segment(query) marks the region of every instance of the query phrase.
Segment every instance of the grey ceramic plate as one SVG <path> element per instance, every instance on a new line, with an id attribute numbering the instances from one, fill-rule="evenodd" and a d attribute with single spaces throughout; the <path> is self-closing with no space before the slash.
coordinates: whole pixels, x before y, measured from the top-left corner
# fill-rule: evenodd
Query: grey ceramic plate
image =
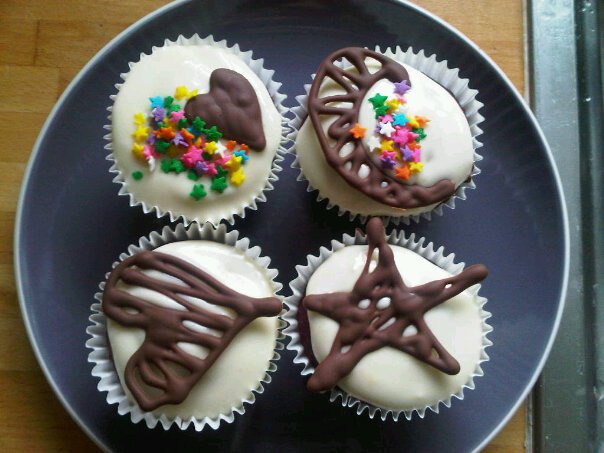
<path id="1" fill-rule="evenodd" d="M 42 368 L 61 401 L 86 432 L 106 450 L 124 451 L 130 448 L 236 451 L 470 451 L 486 444 L 511 415 L 530 390 L 543 364 L 559 322 L 565 289 L 568 259 L 566 217 L 559 183 L 549 150 L 530 112 L 505 77 L 479 49 L 450 27 L 417 7 L 392 1 L 361 2 L 237 1 L 191 1 L 172 4 L 138 22 L 104 48 L 75 79 L 51 113 L 33 152 L 23 186 L 16 227 L 15 265 L 22 308 L 29 334 Z M 128 70 L 127 63 L 166 39 L 195 33 L 224 38 L 264 58 L 289 96 L 290 106 L 324 55 L 341 46 L 413 46 L 447 59 L 480 92 L 479 99 L 484 103 L 483 172 L 477 179 L 478 188 L 441 217 L 404 228 L 427 237 L 469 263 L 485 262 L 492 272 L 482 288 L 493 316 L 491 359 L 484 367 L 485 377 L 477 379 L 477 388 L 439 413 L 399 422 L 372 420 L 329 402 L 327 396 L 309 394 L 289 351 L 284 353 L 273 382 L 244 416 L 216 431 L 150 430 L 119 415 L 97 390 L 84 346 L 90 306 L 99 281 L 130 243 L 167 223 L 128 206 L 127 197 L 117 197 L 118 186 L 111 182 L 102 139 L 109 100 L 120 73 Z M 235 226 L 271 257 L 283 283 L 289 282 L 305 256 L 357 226 L 325 209 L 296 177 L 289 157 L 274 191 L 260 208 Z M 78 130 L 79 139 L 74 143 L 72 130 Z"/>

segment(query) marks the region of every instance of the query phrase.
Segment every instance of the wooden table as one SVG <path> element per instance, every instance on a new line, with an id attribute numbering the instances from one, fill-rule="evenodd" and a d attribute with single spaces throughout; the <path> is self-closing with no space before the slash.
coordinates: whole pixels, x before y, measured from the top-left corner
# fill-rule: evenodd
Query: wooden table
<path id="1" fill-rule="evenodd" d="M 52 107 L 69 82 L 92 56 L 119 32 L 144 15 L 165 3 L 161 0 L 1 0 L 0 5 L 0 123 L 8 126 L 3 128 L 3 149 L 0 155 L 0 451 L 82 452 L 98 450 L 67 414 L 49 387 L 34 357 L 26 335 L 17 300 L 13 269 L 13 234 L 15 213 L 20 184 L 30 153 L 39 130 Z M 523 36 L 523 19 L 522 0 L 417 0 L 418 4 L 437 14 L 469 36 L 497 62 L 520 91 L 524 91 Z M 487 448 L 487 452 L 521 452 L 524 448 L 525 407 L 522 407 L 500 435 Z"/>

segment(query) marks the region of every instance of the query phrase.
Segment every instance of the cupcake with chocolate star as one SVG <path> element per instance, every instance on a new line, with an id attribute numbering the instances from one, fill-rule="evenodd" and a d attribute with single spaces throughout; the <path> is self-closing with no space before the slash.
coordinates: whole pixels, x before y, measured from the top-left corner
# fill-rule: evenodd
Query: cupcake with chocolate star
<path id="1" fill-rule="evenodd" d="M 384 53 L 362 48 L 345 48 L 333 52 L 322 61 L 306 95 L 298 97 L 299 107 L 295 109 L 294 131 L 290 137 L 295 143 L 294 148 L 296 156 L 294 164 L 308 182 L 309 188 L 318 190 L 318 199 L 328 199 L 328 209 L 336 205 L 341 213 L 348 212 L 352 217 L 381 216 L 397 222 L 430 218 L 432 211 L 441 214 L 443 206 L 454 208 L 456 198 L 465 198 L 465 189 L 474 188 L 474 176 L 480 173 L 475 163 L 482 158 L 474 151 L 482 145 L 475 139 L 481 132 L 478 125 L 483 119 L 478 112 L 482 104 L 475 99 L 477 91 L 469 89 L 467 80 L 458 78 L 458 69 L 448 69 L 446 61 L 437 62 L 434 56 L 426 58 L 423 53 L 403 52 L 398 48 L 393 52 L 389 49 Z"/>
<path id="2" fill-rule="evenodd" d="M 259 247 L 249 248 L 249 239 L 238 239 L 238 232 L 227 232 L 223 224 L 215 231 L 208 223 L 202 228 L 192 225 L 187 229 L 181 223 L 173 230 L 166 226 L 161 235 L 153 233 L 128 249 L 114 265 L 96 298 L 100 302 L 94 304 L 87 346 L 92 349 L 88 359 L 95 364 L 92 374 L 100 379 L 98 390 L 107 392 L 107 403 L 118 404 L 119 414 L 129 414 L 134 424 L 144 420 L 151 429 L 159 423 L 166 429 L 174 425 L 184 430 L 192 424 L 198 432 L 208 425 L 215 429 L 223 422 L 233 422 L 235 413 L 242 414 L 271 379 L 269 373 L 276 370 L 277 350 L 282 349 L 282 322 L 279 318 L 283 303 L 277 293 L 282 286 L 274 281 L 277 272 L 268 267 L 270 260 L 261 256 Z"/>
<path id="3" fill-rule="evenodd" d="M 463 399 L 464 389 L 474 389 L 474 379 L 483 374 L 481 364 L 489 359 L 484 349 L 492 344 L 485 335 L 492 330 L 485 322 L 491 315 L 483 309 L 486 299 L 478 295 L 479 284 L 489 273 L 484 265 L 474 265 L 464 269 L 464 264 L 454 264 L 452 255 L 444 255 L 441 248 L 435 251 L 432 243 L 424 245 L 424 239 L 407 238 L 393 234 L 385 236 L 383 224 L 379 217 L 368 220 L 365 235 L 358 231 L 355 237 L 344 236 L 342 243 L 333 240 L 331 250 L 322 248 L 318 257 L 309 255 L 307 265 L 298 267 L 298 277 L 289 284 L 294 294 L 285 300 L 289 310 L 284 319 L 290 324 L 284 331 L 291 339 L 288 349 L 296 352 L 295 362 L 304 365 L 303 375 L 310 374 L 306 387 L 313 392 L 331 392 L 331 401 L 341 398 L 342 406 L 357 407 L 357 414 L 367 411 L 371 419 L 378 413 L 384 421 L 390 415 L 395 420 L 404 415 L 409 420 L 415 412 L 422 418 L 428 409 L 438 413 L 440 403 L 449 407 L 453 398 Z"/>
<path id="4" fill-rule="evenodd" d="M 175 42 L 167 41 L 149 55 L 143 54 L 138 62 L 130 64 L 130 71 L 122 76 L 123 82 L 117 85 L 118 91 L 112 98 L 110 133 L 106 137 L 111 143 L 106 147 L 112 151 L 108 158 L 114 162 L 111 171 L 117 174 L 114 180 L 122 186 L 119 193 L 130 197 L 131 205 L 141 205 L 145 212 L 155 212 L 158 217 L 168 214 L 171 220 L 183 218 L 185 223 L 207 221 L 217 225 L 223 218 L 233 224 L 235 214 L 243 217 L 247 208 L 255 209 L 257 201 L 265 201 L 264 191 L 272 189 L 282 158 L 284 138 L 287 131 L 283 115 L 286 111 L 282 103 L 285 96 L 278 92 L 280 84 L 272 80 L 273 71 L 263 68 L 261 60 L 253 60 L 251 52 L 241 52 L 237 46 L 228 47 L 224 41 L 216 42 L 210 37 L 201 39 L 196 35 L 189 39 L 179 37 Z"/>

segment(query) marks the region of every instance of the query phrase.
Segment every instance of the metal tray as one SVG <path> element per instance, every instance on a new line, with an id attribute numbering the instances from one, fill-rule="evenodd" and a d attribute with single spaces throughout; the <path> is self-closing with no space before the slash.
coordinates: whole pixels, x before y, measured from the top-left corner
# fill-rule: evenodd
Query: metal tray
<path id="1" fill-rule="evenodd" d="M 15 265 L 22 312 L 36 355 L 53 389 L 72 416 L 101 448 L 114 451 L 146 447 L 154 450 L 305 451 L 467 451 L 482 448 L 499 431 L 531 389 L 545 361 L 560 320 L 568 272 L 568 230 L 560 183 L 549 149 L 531 113 L 503 73 L 474 44 L 444 22 L 413 5 L 392 1 L 301 2 L 297 1 L 206 1 L 174 2 L 134 24 L 97 54 L 73 81 L 50 114 L 33 151 L 22 188 L 15 231 Z M 284 353 L 272 383 L 245 415 L 215 431 L 150 430 L 117 414 L 117 407 L 107 405 L 88 364 L 85 331 L 95 290 L 113 262 L 130 243 L 167 223 L 128 206 L 127 197 L 118 197 L 105 158 L 103 137 L 110 95 L 129 63 L 169 38 L 195 33 L 224 38 L 265 58 L 265 66 L 276 70 L 275 79 L 283 82 L 290 107 L 324 55 L 342 46 L 412 46 L 446 59 L 479 90 L 485 116 L 481 168 L 476 189 L 452 211 L 402 229 L 422 235 L 468 263 L 485 262 L 492 272 L 482 287 L 493 316 L 491 359 L 484 367 L 485 376 L 476 380 L 477 388 L 449 408 L 410 421 L 382 422 L 328 402 L 328 396 L 309 394 L 289 351 Z M 268 201 L 234 225 L 270 258 L 284 285 L 295 276 L 295 265 L 303 262 L 308 254 L 359 225 L 337 215 L 296 179 L 289 155 L 274 191 L 268 194 Z"/>
<path id="2" fill-rule="evenodd" d="M 530 98 L 533 109 L 550 143 L 555 160 L 559 167 L 569 216 L 570 271 L 565 313 L 550 357 L 535 388 L 528 413 L 529 420 L 526 445 L 528 452 L 587 451 L 604 452 L 604 306 L 604 177 L 604 99 L 603 95 L 604 39 L 604 3 L 587 0 L 553 0 L 546 2 L 531 0 L 527 2 L 527 19 Z"/>

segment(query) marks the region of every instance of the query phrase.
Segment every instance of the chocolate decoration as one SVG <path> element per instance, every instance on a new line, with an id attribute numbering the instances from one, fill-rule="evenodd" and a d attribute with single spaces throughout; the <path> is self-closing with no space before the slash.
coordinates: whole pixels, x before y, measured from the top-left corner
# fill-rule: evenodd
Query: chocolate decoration
<path id="1" fill-rule="evenodd" d="M 425 206 L 445 200 L 455 192 L 455 186 L 452 181 L 444 179 L 429 187 L 418 185 L 408 185 L 395 178 L 393 172 L 383 170 L 377 158 L 367 148 L 361 139 L 355 139 L 350 133 L 350 129 L 357 123 L 362 102 L 370 88 L 379 80 L 386 79 L 392 82 L 410 81 L 406 69 L 400 64 L 382 54 L 364 48 L 350 47 L 335 51 L 323 60 L 312 83 L 308 98 L 308 113 L 327 161 L 348 184 L 374 200 L 392 207 L 407 209 Z M 320 87 L 326 78 L 330 78 L 347 92 L 319 98 Z M 376 59 L 382 67 L 376 72 L 371 73 L 364 62 L 366 58 Z M 337 116 L 336 120 L 328 129 L 326 134 L 321 123 L 321 116 Z M 334 62 L 344 59 L 352 64 L 358 73 L 338 67 Z M 343 146 L 351 141 L 355 143 L 353 150 L 343 158 L 339 153 Z M 370 168 L 369 175 L 361 178 L 358 173 L 364 163 Z M 340 107 L 329 105 L 341 102 L 352 103 L 352 107 Z M 330 144 L 334 139 L 336 144 Z"/>
<path id="2" fill-rule="evenodd" d="M 185 114 L 188 120 L 193 121 L 197 116 L 210 125 L 215 125 L 225 138 L 231 139 L 257 150 L 262 150 L 267 146 L 262 121 L 262 115 L 257 97 L 253 87 L 245 77 L 235 71 L 224 68 L 220 68 L 213 71 L 210 77 L 209 84 L 210 88 L 208 93 L 197 95 L 188 100 L 185 106 Z"/>
<path id="3" fill-rule="evenodd" d="M 489 270 L 481 264 L 471 266 L 454 276 L 413 287 L 406 286 L 396 266 L 392 250 L 386 241 L 384 227 L 380 218 L 371 218 L 366 227 L 369 248 L 365 265 L 351 292 L 342 292 L 308 295 L 302 301 L 303 306 L 338 322 L 340 326 L 328 355 L 316 368 L 307 385 L 309 390 L 317 392 L 328 390 L 333 387 L 354 368 L 365 355 L 386 346 L 402 351 L 451 376 L 460 372 L 460 364 L 443 347 L 425 322 L 424 315 L 427 311 L 443 303 L 486 278 Z M 377 267 L 370 272 L 369 267 L 375 249 L 379 252 Z M 415 335 L 403 336 L 403 332 L 411 325 L 418 329 Z M 385 308 L 377 309 L 378 301 L 387 297 L 390 301 Z M 366 308 L 359 307 L 359 302 L 370 300 Z"/>
<path id="4" fill-rule="evenodd" d="M 142 410 L 151 411 L 165 404 L 177 404 L 183 401 L 197 382 L 212 365 L 239 332 L 256 318 L 276 316 L 281 312 L 282 304 L 278 297 L 251 298 L 226 286 L 199 268 L 177 257 L 159 252 L 143 251 L 124 260 L 111 272 L 104 290 L 102 304 L 104 313 L 110 318 L 123 326 L 145 329 L 145 340 L 138 350 L 128 360 L 125 371 L 126 383 Z M 185 310 L 162 307 L 130 294 L 116 286 L 120 280 L 129 285 L 134 285 L 152 290 L 162 294 L 182 306 Z M 233 318 L 204 309 L 186 300 L 183 296 L 198 298 L 206 302 L 233 310 L 237 315 Z M 209 349 L 204 359 L 186 353 L 176 345 L 180 342 L 195 344 Z M 186 285 L 162 281 L 142 272 L 142 270 L 154 270 L 176 278 Z M 184 325 L 185 320 L 220 332 L 221 336 L 191 330 Z"/>

